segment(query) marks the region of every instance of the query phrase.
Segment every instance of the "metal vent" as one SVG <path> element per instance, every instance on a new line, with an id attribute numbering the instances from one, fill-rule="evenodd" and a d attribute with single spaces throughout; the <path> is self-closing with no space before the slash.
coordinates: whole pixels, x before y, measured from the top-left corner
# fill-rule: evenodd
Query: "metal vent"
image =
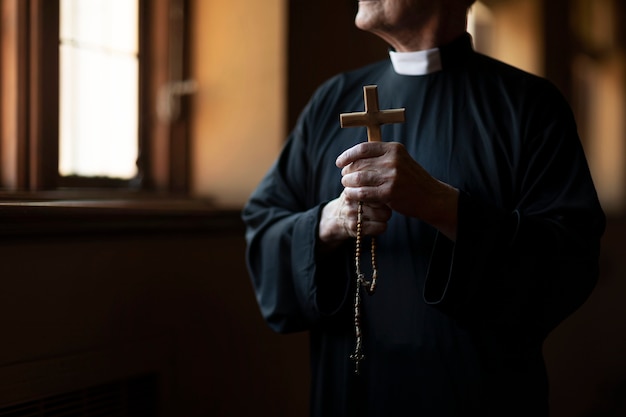
<path id="1" fill-rule="evenodd" d="M 155 373 L 118 381 L 76 391 L 27 402 L 7 407 L 0 408 L 0 417 L 158 417 L 158 400 L 159 394 L 158 377 Z"/>

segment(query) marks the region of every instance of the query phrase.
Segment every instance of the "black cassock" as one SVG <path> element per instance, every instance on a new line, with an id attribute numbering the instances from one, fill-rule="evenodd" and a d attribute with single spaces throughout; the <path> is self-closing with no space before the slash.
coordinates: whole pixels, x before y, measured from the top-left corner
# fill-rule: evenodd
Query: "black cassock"
<path id="1" fill-rule="evenodd" d="M 604 228 L 604 217 L 596 195 L 569 106 L 551 83 L 474 52 L 469 34 L 440 49 L 442 71 L 412 77 L 397 74 L 388 60 L 333 78 L 320 87 L 303 112 L 282 153 L 249 200 L 242 214 L 247 225 L 248 265 L 261 311 L 271 328 L 279 332 L 310 331 L 312 384 L 311 409 L 312 416 L 548 416 L 548 383 L 541 351 L 543 340 L 555 326 L 584 302 L 597 280 L 599 240 Z M 318 224 L 322 206 L 342 193 L 340 170 L 334 165 L 337 155 L 366 138 L 365 128 L 340 129 L 339 113 L 363 110 L 362 86 L 377 84 L 381 109 L 406 107 L 406 123 L 382 126 L 382 140 L 400 142 L 431 175 L 461 190 L 458 213 L 458 236 L 455 244 L 422 221 L 394 213 L 384 234 L 377 238 L 379 280 L 377 293 L 363 299 L 364 360 L 359 377 L 354 374 L 354 364 L 348 359 L 355 346 L 353 307 L 354 275 L 354 242 L 349 242 L 330 255 L 316 252 Z"/>

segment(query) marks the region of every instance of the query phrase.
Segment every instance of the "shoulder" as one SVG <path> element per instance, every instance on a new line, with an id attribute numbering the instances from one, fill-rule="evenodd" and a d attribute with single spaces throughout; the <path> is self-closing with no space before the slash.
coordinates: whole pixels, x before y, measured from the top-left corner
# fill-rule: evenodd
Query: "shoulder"
<path id="1" fill-rule="evenodd" d="M 493 86 L 501 89 L 503 93 L 513 94 L 523 100 L 537 101 L 537 104 L 546 102 L 547 99 L 550 104 L 557 104 L 561 105 L 566 104 L 564 97 L 555 85 L 550 81 L 543 77 L 531 73 L 514 66 L 485 55 L 475 52 L 472 68 L 484 78 L 486 82 Z"/>
<path id="2" fill-rule="evenodd" d="M 558 121 L 570 124 L 575 124 L 570 105 L 561 92 L 552 82 L 545 78 L 528 72 L 488 56 L 476 53 L 471 66 L 470 76 L 491 99 L 499 102 L 502 108 L 513 112 L 521 123 L 535 122 L 537 126 L 546 126 Z"/>
<path id="3" fill-rule="evenodd" d="M 327 80 L 317 88 L 310 101 L 323 100 L 332 100 L 339 101 L 347 90 L 351 92 L 357 87 L 356 91 L 361 91 L 363 85 L 373 82 L 379 78 L 381 74 L 388 70 L 391 64 L 389 60 L 383 60 L 352 70 L 343 72 L 336 75 Z"/>

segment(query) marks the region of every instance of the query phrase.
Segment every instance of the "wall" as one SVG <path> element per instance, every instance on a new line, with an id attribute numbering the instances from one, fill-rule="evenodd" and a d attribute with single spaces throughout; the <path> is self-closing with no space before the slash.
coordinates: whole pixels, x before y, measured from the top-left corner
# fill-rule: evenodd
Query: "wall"
<path id="1" fill-rule="evenodd" d="M 491 56 L 532 73 L 545 76 L 544 65 L 542 14 L 542 0 L 513 0 L 496 2 L 491 8 L 493 15 L 493 38 Z"/>
<path id="2" fill-rule="evenodd" d="M 286 44 L 286 0 L 247 1 L 191 0 L 192 30 L 192 77 L 199 82 L 199 91 L 193 98 L 191 136 L 192 190 L 195 195 L 210 196 L 222 205 L 241 206 L 277 155 L 285 136 L 285 116 L 286 56 L 283 52 Z"/>

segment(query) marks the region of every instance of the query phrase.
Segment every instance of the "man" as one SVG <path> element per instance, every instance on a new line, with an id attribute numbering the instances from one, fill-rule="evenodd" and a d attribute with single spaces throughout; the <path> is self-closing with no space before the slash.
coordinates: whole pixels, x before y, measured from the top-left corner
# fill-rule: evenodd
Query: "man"
<path id="1" fill-rule="evenodd" d="M 280 332 L 309 330 L 311 346 L 311 415 L 316 416 L 548 416 L 548 382 L 540 348 L 547 334 L 586 299 L 596 282 L 599 242 L 605 222 L 587 166 L 570 109 L 555 88 L 546 81 L 474 52 L 464 25 L 471 0 L 361 0 L 355 24 L 379 36 L 391 45 L 390 60 L 338 76 L 321 86 L 303 112 L 281 154 L 250 199 L 242 214 L 247 226 L 248 264 L 262 314 L 273 329 Z M 364 356 L 358 376 L 349 357 L 355 349 L 354 289 L 355 243 L 358 203 L 363 201 L 362 234 L 377 237 L 375 250 L 379 273 L 377 294 L 362 298 L 360 316 Z M 339 128 L 339 114 L 362 109 L 362 85 L 378 84 L 381 109 L 406 107 L 406 123 L 382 126 L 383 142 L 364 142 L 365 130 Z"/>

